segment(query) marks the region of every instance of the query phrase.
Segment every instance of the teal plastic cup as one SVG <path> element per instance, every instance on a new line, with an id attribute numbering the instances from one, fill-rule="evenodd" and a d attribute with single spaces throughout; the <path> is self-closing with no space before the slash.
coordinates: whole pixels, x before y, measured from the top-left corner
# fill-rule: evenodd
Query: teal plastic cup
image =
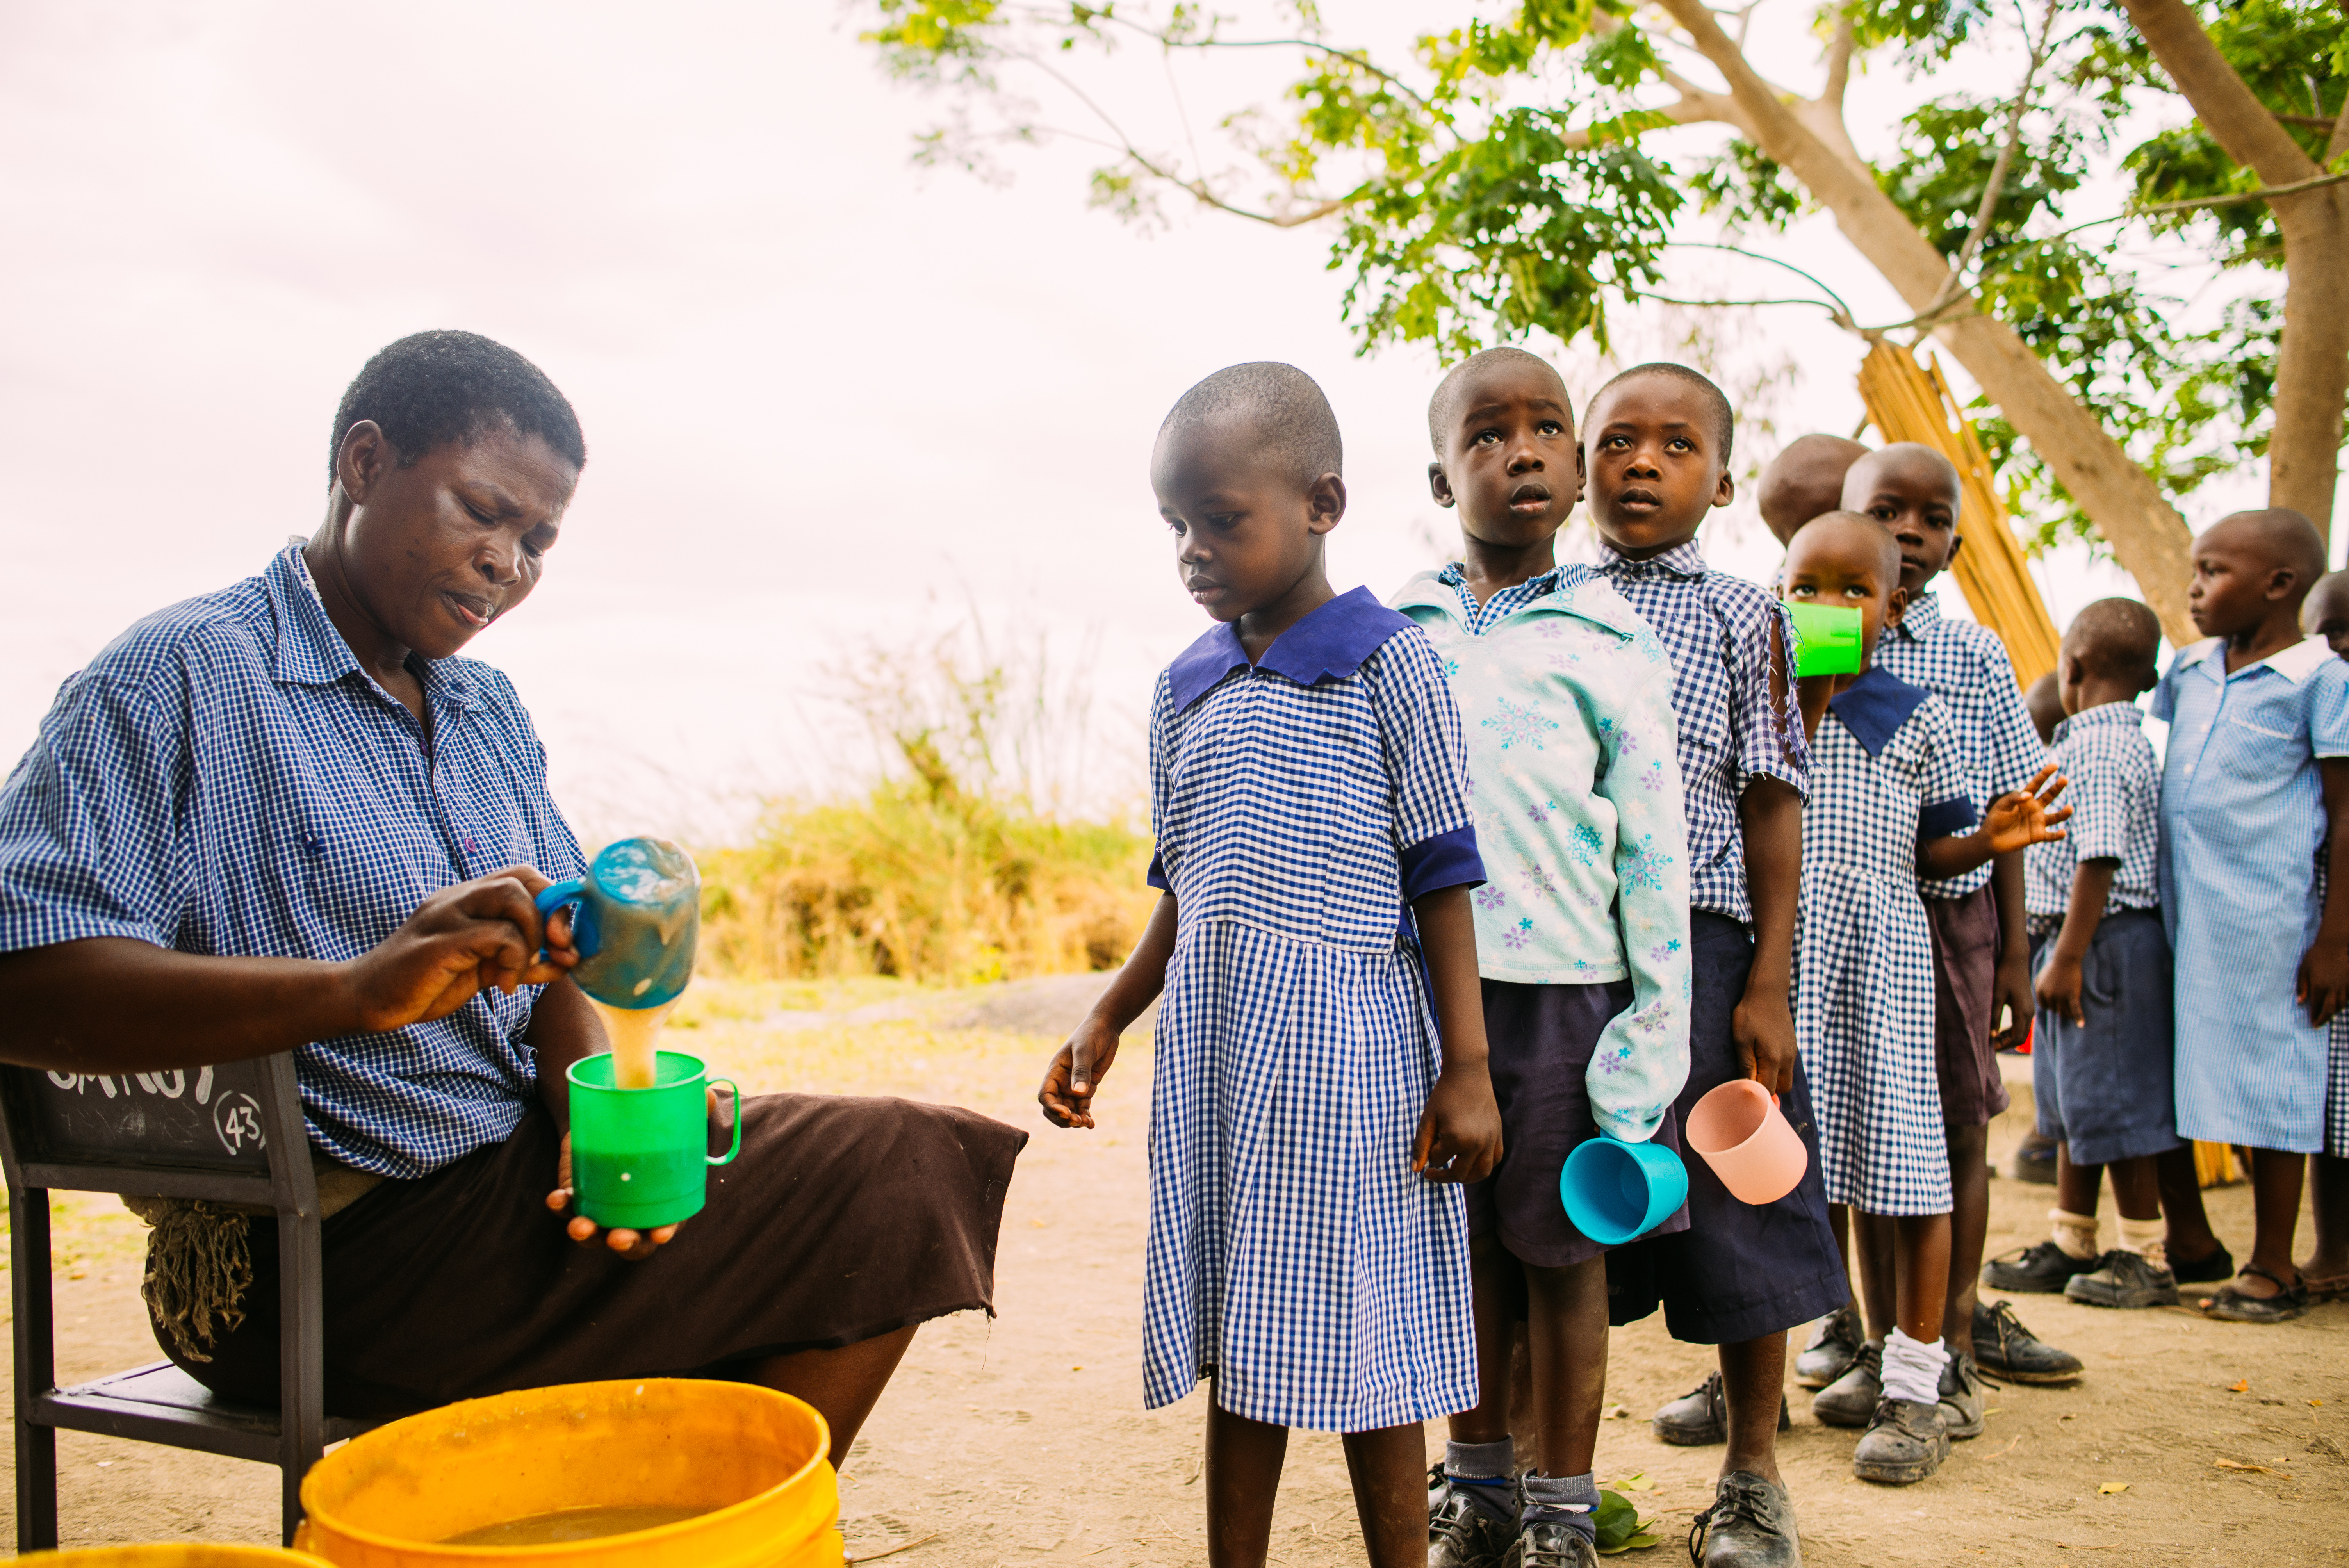
<path id="1" fill-rule="evenodd" d="M 1859 673 L 1865 668 L 1861 614 L 1857 609 L 1789 603 L 1786 607 L 1794 623 L 1797 642 L 1795 655 L 1796 675 L 1803 676 Z"/>
<path id="2" fill-rule="evenodd" d="M 623 1089 L 614 1087 L 614 1058 L 607 1052 L 574 1061 L 568 1071 L 573 1188 L 577 1211 L 605 1228 L 649 1229 L 687 1220 L 705 1207 L 708 1168 L 731 1163 L 741 1148 L 740 1091 L 731 1080 L 709 1078 L 704 1062 L 685 1053 L 658 1051 L 655 1084 L 649 1088 Z M 707 1154 L 709 1118 L 707 1090 L 714 1084 L 722 1085 L 734 1095 L 733 1143 L 722 1157 Z"/>
<path id="3" fill-rule="evenodd" d="M 551 884 L 534 901 L 543 916 L 566 905 L 574 907 L 573 941 L 582 961 L 571 971 L 574 981 L 590 995 L 614 1008 L 644 1010 L 673 1001 L 689 984 L 698 944 L 700 889 L 698 868 L 688 853 L 667 841 L 641 837 L 616 841 L 597 854 L 585 877 Z"/>
<path id="4" fill-rule="evenodd" d="M 1560 1176 L 1560 1195 L 1570 1222 L 1588 1240 L 1610 1246 L 1626 1243 L 1664 1222 L 1685 1202 L 1689 1182 L 1685 1164 L 1673 1150 L 1653 1140 L 1633 1144 L 1603 1135 L 1580 1143 L 1569 1154 Z"/>

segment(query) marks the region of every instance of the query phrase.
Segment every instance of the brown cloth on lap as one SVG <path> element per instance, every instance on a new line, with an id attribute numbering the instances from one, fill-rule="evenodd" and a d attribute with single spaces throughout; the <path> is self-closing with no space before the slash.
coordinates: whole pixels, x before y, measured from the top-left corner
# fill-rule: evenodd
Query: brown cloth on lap
<path id="1" fill-rule="evenodd" d="M 952 1312 L 992 1307 L 993 1266 L 1004 1194 L 1027 1134 L 969 1110 L 891 1099 L 776 1095 L 744 1101 L 742 1153 L 734 1164 L 710 1169 L 709 1204 L 651 1258 L 633 1264 L 602 1245 L 574 1243 L 544 1200 L 554 1185 L 559 1137 L 546 1110 L 535 1105 L 513 1134 L 416 1181 L 386 1181 L 324 1225 L 326 1407 L 336 1415 L 389 1415 L 518 1387 L 639 1376 L 728 1374 L 730 1364 L 792 1350 L 843 1346 Z M 158 1340 L 189 1375 L 224 1396 L 266 1405 L 278 1401 L 278 1275 L 275 1226 L 264 1221 L 250 1226 L 254 1275 L 243 1325 L 215 1340 L 211 1362 L 182 1361 L 162 1334 Z"/>
<path id="2" fill-rule="evenodd" d="M 2012 1101 L 2001 1077 L 1991 1038 L 1995 1020 L 1991 1016 L 2001 930 L 1993 891 L 1988 884 L 1959 899 L 1925 898 L 1935 967 L 1935 1049 L 1943 1120 L 1948 1127 L 1984 1127 Z"/>

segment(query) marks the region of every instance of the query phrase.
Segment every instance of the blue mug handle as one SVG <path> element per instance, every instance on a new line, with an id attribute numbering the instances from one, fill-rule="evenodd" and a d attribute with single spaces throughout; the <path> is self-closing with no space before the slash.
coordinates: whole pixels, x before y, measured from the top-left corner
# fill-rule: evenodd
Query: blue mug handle
<path id="1" fill-rule="evenodd" d="M 538 894 L 534 902 L 543 920 L 565 905 L 582 904 L 585 883 L 585 879 L 573 879 L 553 883 Z M 594 933 L 574 916 L 574 944 L 583 957 L 592 956 L 601 944 L 594 940 Z M 545 950 L 543 945 L 538 957 L 545 958 Z"/>

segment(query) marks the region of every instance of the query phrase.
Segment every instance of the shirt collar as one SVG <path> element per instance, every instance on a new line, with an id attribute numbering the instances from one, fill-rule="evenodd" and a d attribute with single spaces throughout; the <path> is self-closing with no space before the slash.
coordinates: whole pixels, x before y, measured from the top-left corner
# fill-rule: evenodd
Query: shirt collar
<path id="1" fill-rule="evenodd" d="M 2334 655 L 2323 638 L 2310 636 L 2271 655 L 2231 673 L 2225 671 L 2223 658 L 2217 667 L 2222 680 L 2263 667 L 2270 668 L 2296 686 Z M 2223 650 L 2224 639 L 2213 637 L 2191 645 L 2178 654 L 2178 667 L 2182 669 L 2199 665 Z"/>
<path id="2" fill-rule="evenodd" d="M 2106 727 L 2141 727 L 2145 713 L 2133 702 L 2115 701 L 2083 710 L 2059 722 L 2053 733 L 2052 741 L 2059 742 L 2069 734 L 2084 729 Z"/>
<path id="3" fill-rule="evenodd" d="M 1540 596 L 1552 593 L 1562 584 L 1568 563 L 1561 563 L 1549 570 L 1499 592 L 1525 591 L 1529 596 Z M 1454 562 L 1432 573 L 1439 583 L 1456 590 L 1465 587 L 1464 563 Z"/>
<path id="4" fill-rule="evenodd" d="M 1381 604 L 1366 588 L 1358 587 L 1322 604 L 1281 634 L 1257 662 L 1257 666 L 1309 687 L 1324 676 L 1350 677 L 1369 656 L 1397 633 L 1413 624 L 1406 617 Z M 1233 669 L 1249 664 L 1234 623 L 1220 623 L 1200 637 L 1170 665 L 1169 676 L 1177 713 L 1187 709 Z"/>
<path id="5" fill-rule="evenodd" d="M 1839 718 L 1871 758 L 1879 754 L 1887 743 L 1930 695 L 1926 690 L 1901 680 L 1878 666 L 1871 666 L 1829 701 L 1828 710 Z"/>
<path id="6" fill-rule="evenodd" d="M 1656 556 L 1636 561 L 1622 554 L 1610 545 L 1601 542 L 1599 571 L 1609 575 L 1640 574 L 1650 569 L 1659 569 L 1672 575 L 1693 580 L 1702 578 L 1710 569 L 1695 539 L 1692 539 Z"/>
<path id="7" fill-rule="evenodd" d="M 1626 638 L 1635 638 L 1643 628 L 1636 611 L 1611 585 L 1587 566 L 1578 562 L 1563 562 L 1544 577 L 1529 580 L 1529 585 L 1554 577 L 1547 589 L 1510 613 L 1514 615 L 1569 614 L 1600 624 Z M 1458 595 L 1457 565 L 1438 571 L 1423 571 L 1406 583 L 1391 602 L 1397 610 L 1417 607 L 1435 608 L 1466 624 Z"/>
<path id="8" fill-rule="evenodd" d="M 264 586 L 275 614 L 277 640 L 273 673 L 277 680 L 306 686 L 331 686 L 356 672 L 379 691 L 327 614 L 304 556 L 302 542 L 296 541 L 279 552 L 264 573 Z M 481 704 L 471 683 L 459 672 L 459 660 L 419 661 L 425 672 L 425 687 L 430 695 L 471 711 Z"/>
<path id="9" fill-rule="evenodd" d="M 1942 618 L 1936 593 L 1924 589 L 1911 599 L 1894 630 L 1902 637 L 1910 641 L 1921 641 Z"/>

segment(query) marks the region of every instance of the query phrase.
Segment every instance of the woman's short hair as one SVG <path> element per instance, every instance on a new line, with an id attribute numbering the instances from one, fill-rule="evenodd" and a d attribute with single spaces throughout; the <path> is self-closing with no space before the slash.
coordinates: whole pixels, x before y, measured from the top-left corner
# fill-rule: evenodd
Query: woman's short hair
<path id="1" fill-rule="evenodd" d="M 460 330 L 434 330 L 407 335 L 377 351 L 349 386 L 339 405 L 329 447 L 329 479 L 332 483 L 342 442 L 357 422 L 376 422 L 406 467 L 437 446 L 452 441 L 470 443 L 495 427 L 508 426 L 520 437 L 536 436 L 576 468 L 584 467 L 586 453 L 577 417 L 570 403 L 542 370 L 521 355 L 488 337 Z"/>

